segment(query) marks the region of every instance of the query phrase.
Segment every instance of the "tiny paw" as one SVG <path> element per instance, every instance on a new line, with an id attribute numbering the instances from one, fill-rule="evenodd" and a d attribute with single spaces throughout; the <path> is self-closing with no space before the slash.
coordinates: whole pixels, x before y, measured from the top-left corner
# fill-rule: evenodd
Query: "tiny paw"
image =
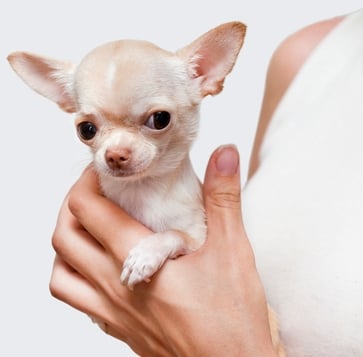
<path id="1" fill-rule="evenodd" d="M 152 243 L 152 238 L 146 238 L 133 248 L 130 252 L 124 263 L 122 273 L 120 278 L 122 283 L 132 290 L 135 285 L 143 281 L 150 282 L 151 277 L 162 265 L 168 257 L 168 252 L 164 252 L 162 248 Z"/>

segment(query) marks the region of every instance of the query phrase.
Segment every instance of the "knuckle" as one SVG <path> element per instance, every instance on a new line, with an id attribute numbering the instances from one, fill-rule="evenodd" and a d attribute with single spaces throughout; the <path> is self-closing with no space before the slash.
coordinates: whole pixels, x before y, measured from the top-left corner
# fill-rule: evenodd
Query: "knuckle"
<path id="1" fill-rule="evenodd" d="M 49 290 L 52 296 L 56 298 L 59 296 L 59 290 L 57 285 L 54 281 L 53 279 L 52 279 L 49 284 Z"/>
<path id="2" fill-rule="evenodd" d="M 64 297 L 64 289 L 63 284 L 62 284 L 58 281 L 54 275 L 53 275 L 49 283 L 49 290 L 51 295 L 55 298 L 59 300 L 64 300 L 63 295 Z"/>
<path id="3" fill-rule="evenodd" d="M 62 236 L 62 235 L 55 231 L 52 236 L 51 242 L 52 244 L 52 246 L 56 253 L 60 253 L 62 249 L 61 250 L 63 241 Z"/>
<path id="4" fill-rule="evenodd" d="M 60 220 L 57 223 L 56 227 L 51 238 L 51 244 L 54 250 L 58 255 L 62 257 L 67 256 L 69 252 L 73 249 L 72 232 L 74 232 L 75 227 L 71 223 Z"/>
<path id="5" fill-rule="evenodd" d="M 81 195 L 74 194 L 70 194 L 69 196 L 68 203 L 68 207 L 70 211 L 75 217 L 79 217 L 83 211 L 84 209 L 85 200 L 83 199 Z"/>
<path id="6" fill-rule="evenodd" d="M 241 202 L 241 196 L 240 191 L 241 190 L 237 189 L 236 190 L 222 191 L 216 191 L 209 193 L 208 200 L 211 205 L 222 208 L 240 208 Z"/>

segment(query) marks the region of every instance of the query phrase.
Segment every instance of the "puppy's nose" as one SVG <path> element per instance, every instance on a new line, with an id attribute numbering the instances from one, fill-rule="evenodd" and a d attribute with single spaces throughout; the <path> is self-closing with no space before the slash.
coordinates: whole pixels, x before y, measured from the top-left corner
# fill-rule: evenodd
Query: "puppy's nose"
<path id="1" fill-rule="evenodd" d="M 113 170 L 122 169 L 126 167 L 129 161 L 131 154 L 130 150 L 126 149 L 127 148 L 124 148 L 120 149 L 110 149 L 106 150 L 105 155 L 105 159 L 108 166 Z"/>

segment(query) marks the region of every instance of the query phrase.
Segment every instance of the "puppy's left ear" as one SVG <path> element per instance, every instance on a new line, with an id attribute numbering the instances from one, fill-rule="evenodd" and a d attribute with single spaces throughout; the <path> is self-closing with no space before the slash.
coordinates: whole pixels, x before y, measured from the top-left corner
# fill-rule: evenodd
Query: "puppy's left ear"
<path id="1" fill-rule="evenodd" d="M 230 22 L 219 26 L 209 31 L 194 41 L 189 45 L 178 51 L 177 55 L 186 61 L 191 78 L 198 79 L 202 97 L 209 95 L 214 95 L 219 93 L 223 88 L 223 82 L 232 69 L 234 65 L 243 43 L 246 31 L 246 26 L 239 22 Z"/>

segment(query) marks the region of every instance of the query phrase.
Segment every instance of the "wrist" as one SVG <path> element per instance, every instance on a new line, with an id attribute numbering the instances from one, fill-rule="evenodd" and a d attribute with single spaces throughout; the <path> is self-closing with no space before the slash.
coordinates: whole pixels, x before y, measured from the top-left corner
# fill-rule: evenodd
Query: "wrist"
<path id="1" fill-rule="evenodd" d="M 207 310 L 209 311 L 193 311 L 193 313 L 180 312 L 181 317 L 176 315 L 174 310 L 173 317 L 166 328 L 171 339 L 169 344 L 171 350 L 175 356 L 198 356 L 219 357 L 224 355 L 229 356 L 258 357 L 274 357 L 278 355 L 274 351 L 268 325 L 268 321 L 254 321 L 247 323 L 245 318 L 241 318 L 245 311 L 234 311 L 230 313 L 222 312 L 218 313 L 215 311 Z M 172 335 L 169 331 L 173 331 Z"/>

